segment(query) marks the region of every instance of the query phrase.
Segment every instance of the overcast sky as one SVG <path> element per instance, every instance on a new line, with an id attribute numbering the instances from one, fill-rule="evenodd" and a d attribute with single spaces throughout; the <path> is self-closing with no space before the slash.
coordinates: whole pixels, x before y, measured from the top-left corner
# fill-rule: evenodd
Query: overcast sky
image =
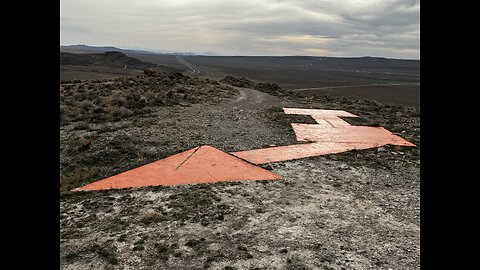
<path id="1" fill-rule="evenodd" d="M 376 56 L 394 58 L 420 59 L 419 44 L 420 40 L 419 33 L 420 1 L 414 0 L 240 0 L 236 1 L 224 0 L 61 0 L 60 27 L 61 45 L 83 44 L 92 45 L 106 45 L 186 52 L 212 52 L 224 55 L 301 55 L 324 56 Z"/>

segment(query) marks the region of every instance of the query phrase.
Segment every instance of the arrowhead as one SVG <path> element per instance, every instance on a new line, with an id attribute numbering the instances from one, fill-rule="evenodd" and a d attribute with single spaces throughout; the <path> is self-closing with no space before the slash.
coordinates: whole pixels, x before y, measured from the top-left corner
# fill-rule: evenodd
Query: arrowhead
<path id="1" fill-rule="evenodd" d="M 255 180 L 277 180 L 283 178 L 279 175 L 247 162 L 241 159 L 212 147 L 204 145 L 154 162 L 95 182 L 73 190 L 71 191 L 83 191 L 109 189 L 117 189 L 135 187 L 188 184 L 205 183 L 228 181 Z"/>

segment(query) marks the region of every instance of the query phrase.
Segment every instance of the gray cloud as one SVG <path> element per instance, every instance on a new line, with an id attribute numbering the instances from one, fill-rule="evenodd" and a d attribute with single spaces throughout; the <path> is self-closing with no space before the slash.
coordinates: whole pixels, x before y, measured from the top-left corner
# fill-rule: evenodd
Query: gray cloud
<path id="1" fill-rule="evenodd" d="M 71 44 L 112 45 L 183 51 L 209 51 L 229 55 L 279 55 L 376 56 L 419 59 L 419 17 L 420 3 L 416 0 L 291 0 L 266 0 L 262 1 L 248 0 L 239 1 L 213 0 L 196 1 L 192 0 L 165 0 L 161 1 L 149 0 L 138 1 L 116 0 L 61 0 L 61 44 Z"/>

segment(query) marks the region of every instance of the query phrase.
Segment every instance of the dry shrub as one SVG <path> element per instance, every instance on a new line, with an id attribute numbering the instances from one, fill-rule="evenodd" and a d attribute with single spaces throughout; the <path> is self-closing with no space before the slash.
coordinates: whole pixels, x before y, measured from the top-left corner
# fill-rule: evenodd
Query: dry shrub
<path id="1" fill-rule="evenodd" d="M 67 192 L 72 189 L 78 187 L 82 186 L 82 184 L 91 182 L 91 180 L 95 178 L 99 175 L 100 170 L 97 166 L 92 166 L 92 167 L 77 169 L 70 173 L 66 175 L 60 175 L 60 189 L 62 193 Z"/>
<path id="2" fill-rule="evenodd" d="M 145 96 L 141 96 L 139 99 L 139 103 L 144 107 L 148 105 L 148 100 Z"/>
<path id="3" fill-rule="evenodd" d="M 94 103 L 92 101 L 88 100 L 86 100 L 79 102 L 78 106 L 82 109 L 82 110 L 87 111 L 93 108 L 94 107 Z"/>
<path id="4" fill-rule="evenodd" d="M 118 119 L 119 118 L 123 118 L 128 117 L 133 115 L 133 113 L 130 109 L 123 107 L 119 107 L 113 106 L 107 108 L 107 113 L 111 115 L 113 117 Z"/>
<path id="5" fill-rule="evenodd" d="M 103 124 L 97 131 L 97 133 L 104 133 L 114 131 L 116 130 L 115 126 L 110 122 L 107 122 Z"/>
<path id="6" fill-rule="evenodd" d="M 141 213 L 140 217 L 140 221 L 145 224 L 148 224 L 159 220 L 160 218 L 160 216 L 158 212 L 153 209 L 149 209 Z"/>
<path id="7" fill-rule="evenodd" d="M 83 92 L 84 93 L 76 92 L 73 94 L 73 98 L 75 101 L 79 101 L 79 102 L 84 100 L 87 99 L 87 95 Z"/>
<path id="8" fill-rule="evenodd" d="M 89 124 L 84 122 L 85 123 L 81 123 L 75 126 L 74 129 L 77 130 L 90 130 L 90 126 Z"/>
<path id="9" fill-rule="evenodd" d="M 114 91 L 108 98 L 108 99 L 107 103 L 111 106 L 116 106 L 121 107 L 125 106 L 125 105 L 127 101 L 122 92 L 120 91 Z"/>
<path id="10" fill-rule="evenodd" d="M 177 85 L 176 87 L 175 85 L 174 91 L 177 93 L 190 93 L 192 90 L 182 85 Z"/>

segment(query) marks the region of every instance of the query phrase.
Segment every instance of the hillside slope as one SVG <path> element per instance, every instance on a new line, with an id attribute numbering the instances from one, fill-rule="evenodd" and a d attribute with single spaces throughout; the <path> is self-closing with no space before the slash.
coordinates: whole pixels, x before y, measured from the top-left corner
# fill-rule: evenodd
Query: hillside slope
<path id="1" fill-rule="evenodd" d="M 114 51 L 110 51 L 102 53 L 88 54 L 80 54 L 68 53 L 60 51 L 60 80 L 73 80 L 78 79 L 82 80 L 101 79 L 110 79 L 122 77 L 128 77 L 142 75 L 144 69 L 152 69 L 158 72 L 173 73 L 183 71 L 180 69 L 173 67 L 144 62 L 138 59 L 128 56 L 122 52 Z"/>

